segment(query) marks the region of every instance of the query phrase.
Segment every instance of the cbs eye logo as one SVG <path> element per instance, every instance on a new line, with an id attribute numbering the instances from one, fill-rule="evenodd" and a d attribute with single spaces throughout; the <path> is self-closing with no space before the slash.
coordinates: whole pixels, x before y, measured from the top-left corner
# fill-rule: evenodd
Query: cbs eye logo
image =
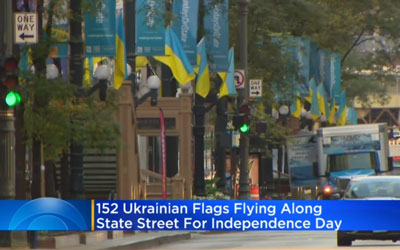
<path id="1" fill-rule="evenodd" d="M 73 231 L 89 230 L 89 228 L 80 212 L 72 205 L 66 201 L 55 198 L 40 198 L 28 202 L 19 208 L 14 214 L 10 221 L 9 230 L 64 230 L 75 230 Z"/>

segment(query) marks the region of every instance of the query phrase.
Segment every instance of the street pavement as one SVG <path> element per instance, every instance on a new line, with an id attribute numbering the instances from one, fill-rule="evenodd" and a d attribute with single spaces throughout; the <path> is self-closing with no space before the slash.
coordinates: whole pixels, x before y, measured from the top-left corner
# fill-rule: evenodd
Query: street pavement
<path id="1" fill-rule="evenodd" d="M 281 249 L 296 249 L 300 250 L 307 249 L 365 249 L 371 250 L 392 249 L 400 249 L 400 242 L 394 243 L 390 241 L 355 241 L 351 247 L 336 247 L 336 232 L 332 231 L 249 231 L 247 232 L 232 232 L 205 234 L 192 234 L 191 239 L 179 241 L 154 247 L 147 249 L 217 249 L 221 250 L 226 249 Z"/>
<path id="2" fill-rule="evenodd" d="M 351 247 L 336 247 L 336 232 L 330 231 L 257 231 L 235 232 L 199 232 L 177 231 L 152 231 L 150 232 L 137 232 L 113 239 L 103 240 L 93 240 L 86 244 L 78 244 L 74 246 L 64 247 L 60 247 L 56 249 L 80 249 L 84 250 L 89 249 L 169 249 L 217 249 L 221 250 L 228 249 L 281 249 L 299 250 L 308 249 L 365 249 L 369 250 L 394 249 L 400 249 L 400 242 L 394 243 L 390 241 L 355 241 Z M 0 248 L 1 250 L 10 248 Z"/>

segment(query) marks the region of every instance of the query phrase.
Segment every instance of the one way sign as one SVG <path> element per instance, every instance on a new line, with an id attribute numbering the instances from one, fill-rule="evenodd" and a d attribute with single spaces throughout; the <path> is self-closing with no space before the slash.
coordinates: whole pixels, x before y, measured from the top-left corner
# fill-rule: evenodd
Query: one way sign
<path id="1" fill-rule="evenodd" d="M 249 82 L 249 97 L 252 98 L 261 97 L 262 95 L 262 80 L 260 79 L 250 79 Z"/>
<path id="2" fill-rule="evenodd" d="M 33 44 L 38 42 L 38 25 L 37 27 L 38 22 L 37 13 L 29 12 L 22 12 L 20 13 L 15 13 L 15 43 L 18 44 Z"/>

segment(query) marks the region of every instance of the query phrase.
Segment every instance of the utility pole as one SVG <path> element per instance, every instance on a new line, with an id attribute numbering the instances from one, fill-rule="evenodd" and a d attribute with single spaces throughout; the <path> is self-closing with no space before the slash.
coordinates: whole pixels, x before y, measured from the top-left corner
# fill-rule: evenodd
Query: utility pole
<path id="1" fill-rule="evenodd" d="M 251 0 L 237 0 L 240 7 L 240 63 L 245 72 L 245 86 L 244 90 L 239 90 L 239 106 L 244 105 L 248 103 L 248 97 L 249 89 L 247 77 L 247 27 L 248 5 Z M 250 188 L 249 187 L 249 171 L 248 167 L 249 147 L 249 136 L 245 133 L 240 134 L 240 144 L 239 149 L 240 153 L 240 168 L 239 191 L 239 200 L 248 200 Z"/>
<path id="2" fill-rule="evenodd" d="M 71 82 L 77 86 L 77 87 L 81 87 L 83 82 L 83 52 L 82 29 L 82 19 L 81 0 L 70 0 L 70 9 L 72 16 L 70 20 L 70 72 Z M 83 167 L 83 146 L 77 143 L 72 142 L 70 146 L 70 156 L 71 184 L 70 186 L 71 190 L 71 199 L 84 199 Z"/>

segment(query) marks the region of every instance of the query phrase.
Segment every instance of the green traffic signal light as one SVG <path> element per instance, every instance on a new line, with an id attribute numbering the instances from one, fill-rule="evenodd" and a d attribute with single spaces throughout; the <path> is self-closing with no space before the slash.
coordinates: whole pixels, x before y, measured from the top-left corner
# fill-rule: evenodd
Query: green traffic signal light
<path id="1" fill-rule="evenodd" d="M 6 96 L 5 101 L 6 103 L 9 107 L 13 107 L 19 105 L 21 101 L 21 97 L 20 97 L 19 93 L 12 91 L 10 91 Z"/>
<path id="2" fill-rule="evenodd" d="M 244 133 L 248 133 L 250 129 L 250 126 L 248 124 L 244 123 L 240 128 L 240 132 Z"/>

